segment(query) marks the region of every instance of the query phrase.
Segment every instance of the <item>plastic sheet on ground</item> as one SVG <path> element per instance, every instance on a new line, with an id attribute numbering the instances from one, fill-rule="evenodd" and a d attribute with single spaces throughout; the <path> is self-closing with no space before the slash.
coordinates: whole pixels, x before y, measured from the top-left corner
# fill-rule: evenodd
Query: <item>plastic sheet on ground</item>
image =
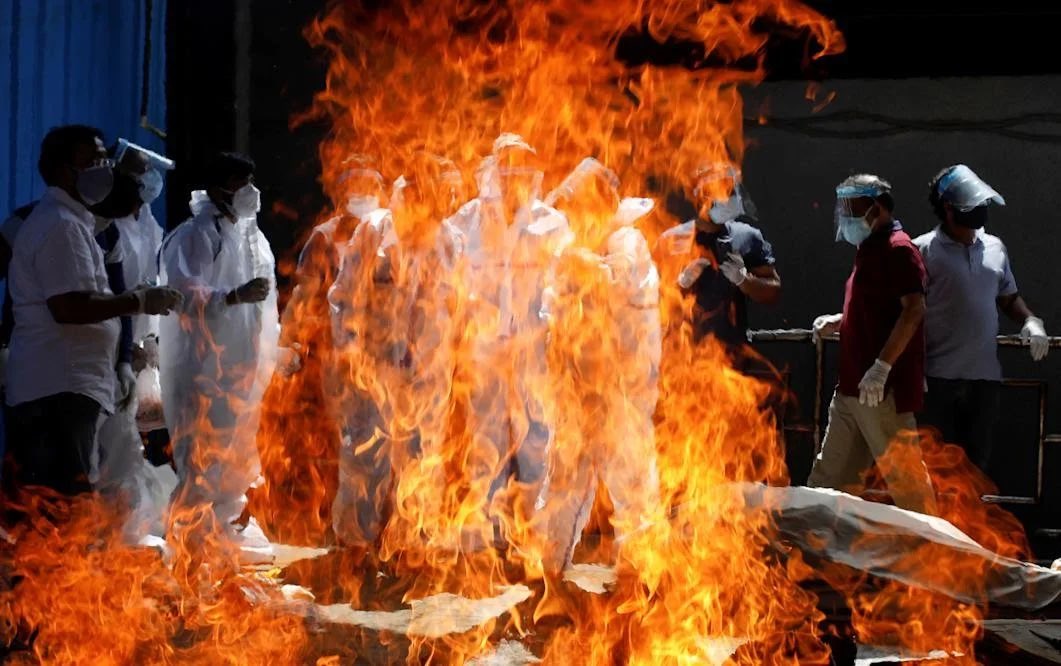
<path id="1" fill-rule="evenodd" d="M 440 594 L 412 601 L 409 608 L 395 611 L 364 611 L 353 609 L 347 604 L 318 605 L 317 610 L 322 621 L 338 624 L 350 624 L 372 629 L 433 638 L 465 632 L 502 615 L 531 596 L 530 589 L 522 585 L 515 585 L 504 589 L 498 596 L 479 599 L 471 599 L 447 593 Z"/>
<path id="2" fill-rule="evenodd" d="M 774 522 L 782 538 L 808 555 L 848 566 L 877 576 L 933 591 L 967 603 L 990 603 L 1021 609 L 1036 610 L 1061 601 L 1061 572 L 1000 556 L 982 547 L 947 521 L 887 505 L 870 502 L 835 490 L 801 487 L 768 487 L 762 484 L 746 483 L 739 485 L 749 509 L 766 508 L 774 514 Z M 917 552 L 919 561 L 949 562 L 952 568 L 982 572 L 975 581 L 963 576 L 944 576 L 931 567 L 911 566 L 911 554 Z"/>
<path id="3" fill-rule="evenodd" d="M 509 640 L 502 640 L 495 650 L 468 661 L 469 666 L 524 666 L 528 664 L 536 664 L 542 662 L 521 643 Z"/>
<path id="4" fill-rule="evenodd" d="M 585 592 L 599 595 L 607 593 L 617 582 L 617 573 L 615 568 L 600 564 L 572 564 L 563 571 L 563 580 L 572 583 Z"/>
<path id="5" fill-rule="evenodd" d="M 981 622 L 981 626 L 987 631 L 1000 637 L 1007 642 L 1032 655 L 1051 662 L 1061 664 L 1061 652 L 1058 648 L 1061 643 L 1061 621 L 1051 620 L 992 619 Z"/>

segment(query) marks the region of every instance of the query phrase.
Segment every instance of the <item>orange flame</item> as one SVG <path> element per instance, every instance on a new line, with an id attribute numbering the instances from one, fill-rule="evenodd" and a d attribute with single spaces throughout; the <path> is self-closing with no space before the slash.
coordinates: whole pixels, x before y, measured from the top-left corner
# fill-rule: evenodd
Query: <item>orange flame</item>
<path id="1" fill-rule="evenodd" d="M 24 504 L 5 507 L 28 516 L 12 533 L 11 569 L 4 572 L 12 587 L 0 591 L 0 643 L 26 643 L 39 663 L 56 664 L 203 663 L 296 663 L 306 641 L 302 619 L 283 608 L 283 599 L 272 583 L 247 575 L 217 577 L 212 585 L 191 587 L 152 550 L 127 546 L 122 540 L 122 513 L 89 495 L 72 500 L 41 493 L 27 493 Z M 203 559 L 209 561 L 216 545 L 206 544 Z"/>
<path id="2" fill-rule="evenodd" d="M 423 366 L 428 381 L 401 379 L 373 349 L 387 349 L 402 323 L 386 300 L 415 287 L 397 255 L 370 260 L 342 298 L 367 318 L 353 325 L 367 342 L 340 352 L 351 385 L 383 411 L 369 439 L 349 445 L 362 453 L 387 444 L 369 464 L 389 467 L 389 488 L 370 482 L 357 486 L 386 524 L 379 535 L 380 555 L 400 577 L 415 579 L 406 600 L 445 590 L 486 597 L 499 585 L 544 579 L 545 590 L 530 619 L 514 613 L 506 623 L 518 633 L 549 627 L 542 654 L 548 663 L 652 663 L 699 661 L 711 653 L 711 637 L 750 641 L 733 658 L 741 663 L 814 662 L 826 658 L 814 597 L 799 586 L 812 570 L 772 542 L 768 512 L 748 510 L 727 481 L 788 482 L 776 426 L 763 406 L 771 388 L 733 370 L 727 352 L 711 341 L 695 347 L 676 277 L 686 259 L 657 252 L 663 360 L 654 387 L 631 385 L 653 375 L 651 367 L 637 367 L 648 351 L 624 346 L 615 301 L 615 273 L 605 260 L 618 198 L 631 195 L 658 197 L 686 186 L 702 165 L 740 163 L 743 151 L 741 86 L 762 79 L 763 50 L 772 26 L 803 29 L 818 45 L 817 57 L 840 51 L 844 41 L 831 23 L 798 2 L 537 2 L 479 3 L 451 0 L 427 5 L 403 1 L 380 8 L 360 3 L 337 3 L 307 30 L 308 39 L 331 55 L 326 88 L 303 119 L 326 120 L 333 130 L 320 149 L 324 190 L 341 201 L 343 162 L 351 154 L 372 154 L 394 177 L 416 169 L 414 156 L 425 150 L 454 159 L 484 194 L 493 168 L 542 169 L 550 203 L 565 215 L 570 236 L 543 251 L 555 257 L 547 285 L 477 266 L 474 252 L 435 276 L 453 293 L 445 305 L 419 301 L 436 325 L 429 337 L 442 350 Z M 920 631 L 899 632 L 898 640 L 911 649 L 933 646 L 972 654 L 969 608 L 935 599 L 931 608 L 908 589 L 888 588 L 872 596 L 831 576 L 850 596 L 863 637 L 872 638 L 869 607 L 897 607 L 923 620 Z M 616 589 L 601 598 L 575 597 L 558 575 L 591 508 L 610 507 L 605 543 L 585 545 L 576 552 L 620 558 Z M 486 648 L 493 624 L 459 638 L 422 644 L 436 658 L 458 662 Z M 682 44 L 692 54 L 682 67 L 650 64 L 629 55 L 628 40 L 639 38 L 659 44 Z M 565 177 L 585 157 L 593 157 L 617 176 L 573 195 Z M 486 279 L 511 285 L 516 334 L 506 339 Z M 532 451 L 545 427 L 545 478 L 508 475 L 521 454 Z M 670 219 L 658 210 L 629 231 L 649 249 Z M 527 141 L 517 163 L 490 145 L 506 131 Z M 654 423 L 638 427 L 638 398 L 658 392 Z M 549 321 L 545 331 L 521 318 L 540 298 Z M 377 292 L 379 263 L 399 267 L 393 284 Z M 1001 549 L 987 521 L 974 517 L 976 536 Z M 506 261 L 500 233 L 480 241 Z M 486 216 L 487 197 L 461 214 Z M 409 436 L 422 438 L 420 451 L 407 448 Z M 355 250 L 359 260 L 373 254 L 371 246 Z M 953 513 L 975 517 L 963 503 Z M 505 547 L 482 548 L 500 539 Z"/>
<path id="3" fill-rule="evenodd" d="M 495 168 L 542 169 L 547 191 L 586 157 L 594 157 L 618 178 L 552 198 L 570 231 L 495 269 L 477 264 L 476 248 L 465 248 L 462 261 L 435 274 L 453 298 L 432 301 L 405 292 L 417 286 L 403 266 L 416 251 L 376 252 L 382 239 L 351 244 L 343 268 L 361 272 L 331 297 L 355 313 L 343 317 L 356 343 L 339 351 L 351 388 L 347 410 L 368 397 L 379 410 L 377 426 L 345 446 L 365 464 L 353 495 L 372 500 L 377 518 L 387 523 L 378 535 L 381 559 L 417 580 L 406 599 L 447 590 L 483 597 L 507 583 L 548 579 L 533 621 L 568 618 L 575 624 L 554 633 L 544 648 L 546 659 L 560 661 L 576 640 L 587 652 L 584 663 L 682 661 L 703 653 L 705 637 L 800 636 L 788 650 L 811 659 L 826 653 L 815 636 L 813 599 L 766 556 L 768 516 L 746 514 L 727 480 L 787 480 L 775 425 L 761 406 L 769 388 L 734 371 L 723 349 L 711 343 L 694 349 L 685 321 L 687 305 L 674 285 L 681 258 L 657 257 L 663 287 L 655 286 L 645 310 L 659 306 L 665 338 L 662 367 L 648 347 L 624 343 L 615 291 L 625 264 L 609 266 L 609 252 L 645 261 L 666 216 L 658 213 L 614 238 L 616 206 L 624 195 L 665 195 L 707 163 L 739 163 L 742 152 L 742 107 L 738 84 L 759 81 L 768 22 L 805 29 L 827 55 L 843 47 L 833 24 L 796 2 L 512 3 L 491 5 L 451 1 L 375 8 L 340 2 L 307 30 L 308 39 L 331 54 L 327 86 L 306 118 L 327 119 L 333 131 L 321 148 L 324 190 L 341 202 L 345 158 L 370 153 L 394 176 L 417 169 L 414 156 L 426 150 L 464 165 L 483 193 Z M 623 572 L 615 592 L 583 609 L 568 603 L 559 575 L 571 552 L 555 535 L 573 536 L 585 523 L 598 483 L 606 492 Z M 404 378 L 379 350 L 414 344 L 424 331 L 406 334 L 392 302 L 412 298 L 426 314 L 435 351 Z M 693 69 L 622 62 L 616 55 L 620 42 L 636 34 L 692 46 L 702 55 Z M 504 131 L 517 134 L 534 148 L 531 161 L 511 162 L 512 152 L 478 163 Z M 454 662 L 483 650 L 492 626 L 445 642 Z M 484 231 L 481 241 L 494 261 L 509 261 L 500 236 Z M 547 285 L 512 264 L 554 261 Z M 491 214 L 486 198 L 454 219 Z M 545 476 L 524 473 L 524 463 L 537 454 Z M 495 280 L 512 290 L 498 311 Z M 538 308 L 549 311 L 547 329 L 535 324 Z M 380 462 L 389 469 L 383 482 L 370 479 Z M 513 614 L 508 622 L 522 634 L 527 620 Z M 390 266 L 390 281 L 379 279 L 380 266 Z M 410 458 L 409 437 L 421 440 Z M 501 539 L 507 548 L 483 548 Z"/>
<path id="4" fill-rule="evenodd" d="M 341 212 L 349 194 L 375 186 L 361 176 L 379 160 L 384 173 L 401 178 L 386 210 L 357 219 L 340 212 L 315 229 L 284 319 L 284 344 L 301 348 L 305 367 L 291 378 L 277 378 L 265 396 L 258 440 L 268 484 L 255 498 L 253 513 L 284 539 L 317 543 L 333 525 L 344 547 L 329 582 L 357 608 L 378 606 L 394 592 L 406 602 L 445 592 L 488 598 L 505 586 L 525 582 L 540 592 L 530 604 L 464 633 L 435 637 L 409 635 L 407 662 L 464 663 L 507 634 L 534 640 L 544 662 L 557 664 L 820 663 L 828 659 L 816 597 L 800 585 L 818 574 L 847 595 L 861 639 L 890 638 L 911 649 L 940 648 L 972 657 L 981 609 L 889 583 L 872 589 L 867 578 L 832 565 L 816 572 L 776 540 L 768 508 L 750 509 L 733 481 L 788 484 L 778 426 L 764 405 L 773 387 L 736 371 L 728 351 L 713 339 L 694 345 L 689 310 L 675 279 L 688 258 L 653 250 L 661 228 L 672 223 L 659 202 L 707 164 L 740 164 L 743 150 L 741 85 L 761 81 L 764 48 L 772 28 L 805 30 L 823 56 L 844 48 L 834 24 L 794 0 L 525 2 L 405 1 L 379 8 L 339 1 L 307 29 L 307 38 L 331 55 L 326 87 L 302 119 L 325 119 L 333 130 L 320 149 L 323 187 Z M 65 663 L 301 663 L 307 660 L 305 627 L 282 606 L 276 585 L 244 572 L 210 508 L 192 500 L 193 487 L 171 517 L 173 565 L 119 544 L 116 518 L 93 499 L 74 503 L 61 529 L 35 522 L 16 535 L 17 593 L 0 592 L 0 609 L 41 629 L 34 647 L 42 661 Z M 941 505 L 947 517 L 992 549 L 1014 555 L 1025 546 L 977 505 L 949 449 L 928 448 L 934 471 L 952 482 Z M 617 564 L 615 585 L 604 595 L 584 595 L 563 580 L 565 565 L 588 556 Z M 682 46 L 693 54 L 683 68 L 618 57 L 631 38 Z M 521 177 L 541 169 L 545 184 L 531 208 L 491 190 L 504 170 Z M 195 435 L 205 453 L 224 455 L 207 413 L 217 406 L 204 399 Z M 907 566 L 924 567 L 924 557 L 975 592 L 975 567 L 947 569 L 934 552 L 912 554 Z M 656 211 L 634 223 L 623 218 L 621 200 L 637 195 L 656 198 Z M 601 542 L 574 546 L 588 519 L 601 526 Z M 587 156 L 597 159 L 589 177 L 565 178 Z M 10 639 L 21 627 L 0 623 L 0 639 Z M 34 505 L 27 512 L 38 517 L 60 509 Z M 520 189 L 538 186 L 536 176 L 518 180 Z M 392 635 L 371 638 L 391 648 Z M 479 195 L 457 212 L 454 203 Z"/>

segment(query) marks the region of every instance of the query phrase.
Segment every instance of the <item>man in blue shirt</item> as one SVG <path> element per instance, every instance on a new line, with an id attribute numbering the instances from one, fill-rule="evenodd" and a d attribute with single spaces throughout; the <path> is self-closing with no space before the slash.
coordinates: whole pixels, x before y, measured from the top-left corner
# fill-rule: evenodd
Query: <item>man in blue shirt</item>
<path id="1" fill-rule="evenodd" d="M 920 424 L 937 428 L 945 441 L 962 445 L 971 461 L 985 471 L 990 461 L 992 432 L 999 415 L 999 389 L 1002 376 L 997 354 L 998 310 L 1023 325 L 1021 336 L 1030 344 L 1032 357 L 1038 361 L 1047 355 L 1048 341 L 1042 320 L 1034 316 L 1018 292 L 1003 241 L 983 230 L 991 203 L 1004 205 L 1004 199 L 965 165 L 958 164 L 943 169 L 929 184 L 929 200 L 941 225 L 914 240 L 923 256 L 929 276 L 926 300 L 926 371 L 928 391 Z"/>
<path id="2" fill-rule="evenodd" d="M 688 263 L 677 279 L 682 290 L 694 296 L 693 325 L 694 339 L 698 341 L 711 334 L 733 352 L 748 344 L 747 298 L 759 303 L 772 304 L 780 299 L 781 284 L 771 246 L 756 226 L 755 209 L 740 181 L 740 174 L 730 165 L 711 164 L 697 171 L 693 193 L 698 210 L 697 217 L 662 233 L 659 244 L 665 254 L 689 256 Z"/>

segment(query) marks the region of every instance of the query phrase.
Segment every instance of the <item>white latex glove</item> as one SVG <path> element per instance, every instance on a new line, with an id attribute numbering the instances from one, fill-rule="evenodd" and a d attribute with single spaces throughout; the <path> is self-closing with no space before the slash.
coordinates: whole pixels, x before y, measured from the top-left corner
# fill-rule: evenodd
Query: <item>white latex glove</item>
<path id="1" fill-rule="evenodd" d="M 683 229 L 676 229 L 668 233 L 666 237 L 667 241 L 667 245 L 665 251 L 672 255 L 685 255 L 692 252 L 695 238 L 695 230 L 690 226 L 689 230 Z"/>
<path id="2" fill-rule="evenodd" d="M 582 268 L 591 271 L 596 270 L 600 271 L 610 279 L 611 275 L 611 271 L 606 262 L 605 258 L 598 254 L 587 249 L 579 247 L 567 249 L 564 254 L 568 257 L 582 264 Z"/>
<path id="3" fill-rule="evenodd" d="M 812 338 L 815 345 L 823 338 L 835 333 L 839 328 L 842 321 L 842 314 L 836 314 L 822 315 L 816 318 L 812 325 Z"/>
<path id="4" fill-rule="evenodd" d="M 710 261 L 704 258 L 698 258 L 682 270 L 678 278 L 679 286 L 684 289 L 689 289 L 701 275 L 705 269 L 711 265 Z"/>
<path id="5" fill-rule="evenodd" d="M 742 256 L 738 253 L 730 252 L 726 261 L 721 264 L 720 270 L 727 279 L 736 286 L 740 286 L 747 278 L 748 272 Z"/>
<path id="6" fill-rule="evenodd" d="M 152 315 L 167 315 L 172 311 L 179 308 L 183 304 L 184 298 L 182 292 L 169 287 L 141 287 L 133 291 L 139 302 L 139 309 L 140 313 Z"/>
<path id="7" fill-rule="evenodd" d="M 859 400 L 860 404 L 875 407 L 884 401 L 885 387 L 892 366 L 878 358 L 867 371 L 858 386 L 860 391 Z"/>
<path id="8" fill-rule="evenodd" d="M 119 384 L 120 407 L 125 408 L 136 393 L 136 377 L 134 372 L 130 363 L 122 362 L 117 365 L 117 377 Z"/>
<path id="9" fill-rule="evenodd" d="M 277 368 L 282 375 L 289 378 L 302 369 L 301 355 L 300 357 L 301 346 L 298 342 L 290 347 L 278 347 Z"/>
<path id="10" fill-rule="evenodd" d="M 1021 336 L 1022 340 L 1030 345 L 1030 350 L 1033 360 L 1040 361 L 1047 356 L 1049 349 L 1049 340 L 1043 322 L 1040 318 L 1032 316 L 1027 318 L 1021 330 Z"/>

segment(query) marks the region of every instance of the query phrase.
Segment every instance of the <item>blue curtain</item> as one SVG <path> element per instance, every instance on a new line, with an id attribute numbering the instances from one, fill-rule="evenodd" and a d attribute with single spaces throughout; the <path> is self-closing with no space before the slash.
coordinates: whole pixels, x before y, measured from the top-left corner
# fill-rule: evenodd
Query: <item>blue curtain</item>
<path id="1" fill-rule="evenodd" d="M 0 152 L 8 167 L 0 181 L 0 219 L 13 209 L 40 197 L 44 188 L 36 169 L 40 140 L 51 127 L 72 123 L 92 124 L 103 130 L 108 146 L 119 136 L 164 153 L 166 142 L 140 125 L 146 83 L 146 114 L 149 124 L 165 127 L 165 21 L 167 0 L 1 0 L 0 5 L 0 53 L 7 55 L 7 62 L 0 65 Z M 152 208 L 164 226 L 165 207 L 161 201 Z M 145 54 L 149 61 L 147 82 L 144 75 Z"/>
<path id="2" fill-rule="evenodd" d="M 167 0 L 0 0 L 0 53 L 8 59 L 0 64 L 0 153 L 8 168 L 0 174 L 0 219 L 4 219 L 14 209 L 41 197 L 44 187 L 36 168 L 40 141 L 51 127 L 79 122 L 101 128 L 109 145 L 120 136 L 164 153 L 166 143 L 155 134 L 141 127 L 142 110 L 149 124 L 165 127 L 165 21 Z M 160 200 L 152 209 L 165 229 L 165 204 Z M 3 427 L 0 419 L 0 458 L 4 449 Z M 0 299 L 4 291 L 0 280 Z M 145 81 L 145 58 L 148 65 Z"/>

